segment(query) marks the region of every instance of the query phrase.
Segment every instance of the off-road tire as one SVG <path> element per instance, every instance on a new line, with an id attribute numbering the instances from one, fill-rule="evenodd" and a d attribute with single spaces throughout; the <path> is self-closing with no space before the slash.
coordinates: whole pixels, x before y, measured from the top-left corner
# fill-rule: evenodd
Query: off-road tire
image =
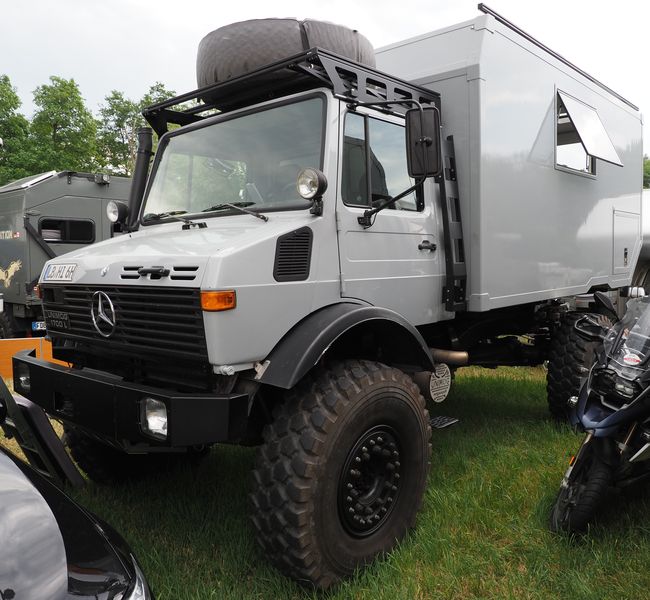
<path id="1" fill-rule="evenodd" d="M 183 460 L 198 462 L 206 455 L 208 449 L 193 450 L 180 454 L 128 454 L 94 439 L 77 428 L 69 425 L 64 425 L 63 441 L 76 463 L 88 476 L 91 480 L 102 484 L 115 483 L 171 470 Z"/>
<path id="2" fill-rule="evenodd" d="M 587 374 L 595 358 L 595 350 L 597 342 L 586 340 L 576 331 L 574 326 L 577 320 L 587 313 L 570 312 L 562 316 L 560 324 L 553 334 L 549 355 L 547 377 L 547 399 L 550 412 L 554 419 L 558 421 L 566 421 L 568 414 L 567 400 L 572 396 L 577 396 L 580 390 L 582 380 Z"/>
<path id="3" fill-rule="evenodd" d="M 613 479 L 613 469 L 601 460 L 590 446 L 584 453 L 577 458 L 570 472 L 567 476 L 568 480 L 566 487 L 561 487 L 551 512 L 550 525 L 551 530 L 555 532 L 565 532 L 575 534 L 583 533 L 596 514 L 606 496 Z"/>
<path id="4" fill-rule="evenodd" d="M 252 519 L 258 541 L 268 558 L 280 571 L 304 585 L 325 589 L 354 573 L 355 569 L 393 548 L 414 524 L 424 494 L 431 456 L 431 429 L 424 399 L 413 381 L 401 371 L 376 362 L 349 360 L 320 369 L 301 382 L 274 411 L 273 422 L 265 427 L 253 475 L 253 489 L 250 495 Z"/>
<path id="5" fill-rule="evenodd" d="M 8 314 L 4 312 L 0 312 L 0 339 L 9 339 L 15 337 L 15 332 L 12 321 Z"/>
<path id="6" fill-rule="evenodd" d="M 200 42 L 197 54 L 197 83 L 200 88 L 243 75 L 263 66 L 303 52 L 316 46 L 374 68 L 375 64 L 374 50 L 370 42 L 356 30 L 332 23 L 314 20 L 301 21 L 291 18 L 250 20 L 229 24 L 207 34 Z M 295 77 L 295 73 L 288 69 L 283 73 L 273 72 L 273 79 L 280 77 Z"/>

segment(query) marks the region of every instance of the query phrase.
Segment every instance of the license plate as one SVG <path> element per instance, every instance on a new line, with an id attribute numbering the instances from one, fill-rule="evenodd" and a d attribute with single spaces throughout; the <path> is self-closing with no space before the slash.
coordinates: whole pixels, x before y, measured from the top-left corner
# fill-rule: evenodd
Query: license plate
<path id="1" fill-rule="evenodd" d="M 65 330 L 70 329 L 70 323 L 69 314 L 61 311 L 56 311 L 46 310 L 44 315 L 45 317 L 45 322 L 48 329 Z"/>
<path id="2" fill-rule="evenodd" d="M 34 321 L 36 322 L 32 322 L 31 327 L 32 327 L 32 331 L 39 331 L 44 330 L 46 329 L 46 325 L 45 321 Z"/>
<path id="3" fill-rule="evenodd" d="M 75 264 L 51 264 L 46 269 L 43 278 L 44 281 L 72 281 L 77 265 Z"/>

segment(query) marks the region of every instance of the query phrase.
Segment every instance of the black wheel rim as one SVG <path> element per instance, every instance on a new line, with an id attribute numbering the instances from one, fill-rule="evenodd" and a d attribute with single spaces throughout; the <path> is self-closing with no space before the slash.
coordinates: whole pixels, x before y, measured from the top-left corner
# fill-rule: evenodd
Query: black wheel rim
<path id="1" fill-rule="evenodd" d="M 388 425 L 379 425 L 365 432 L 358 440 L 348 454 L 339 480 L 338 493 L 338 508 L 341 521 L 346 531 L 354 537 L 365 537 L 372 534 L 383 526 L 389 517 L 396 503 L 402 481 L 401 446 L 396 432 Z"/>

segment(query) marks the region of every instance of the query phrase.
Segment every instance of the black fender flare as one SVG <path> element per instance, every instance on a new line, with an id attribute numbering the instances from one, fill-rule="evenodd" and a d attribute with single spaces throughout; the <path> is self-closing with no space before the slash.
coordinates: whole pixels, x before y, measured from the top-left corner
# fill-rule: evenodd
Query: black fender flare
<path id="1" fill-rule="evenodd" d="M 348 334 L 365 332 L 373 336 L 381 347 L 383 362 L 415 371 L 432 370 L 434 365 L 429 349 L 420 332 L 403 317 L 392 310 L 349 302 L 343 302 L 323 307 L 307 316 L 293 327 L 277 344 L 263 363 L 264 371 L 255 378 L 261 383 L 289 390 L 308 373 L 334 344 Z"/>

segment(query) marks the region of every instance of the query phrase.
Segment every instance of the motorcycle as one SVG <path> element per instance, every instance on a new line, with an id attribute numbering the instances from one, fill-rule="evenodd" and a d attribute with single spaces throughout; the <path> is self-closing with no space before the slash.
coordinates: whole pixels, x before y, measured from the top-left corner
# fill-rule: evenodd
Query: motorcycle
<path id="1" fill-rule="evenodd" d="M 580 533 L 585 531 L 612 488 L 624 488 L 642 481 L 650 476 L 650 295 L 629 299 L 624 317 L 619 320 L 611 300 L 604 294 L 596 291 L 595 300 L 600 309 L 598 314 L 586 314 L 575 322 L 576 331 L 587 341 L 593 342 L 595 347 L 595 360 L 578 395 L 569 398 L 570 420 L 577 429 L 585 432 L 585 437 L 576 455 L 571 458 L 551 513 L 550 528 L 556 532 Z"/>

